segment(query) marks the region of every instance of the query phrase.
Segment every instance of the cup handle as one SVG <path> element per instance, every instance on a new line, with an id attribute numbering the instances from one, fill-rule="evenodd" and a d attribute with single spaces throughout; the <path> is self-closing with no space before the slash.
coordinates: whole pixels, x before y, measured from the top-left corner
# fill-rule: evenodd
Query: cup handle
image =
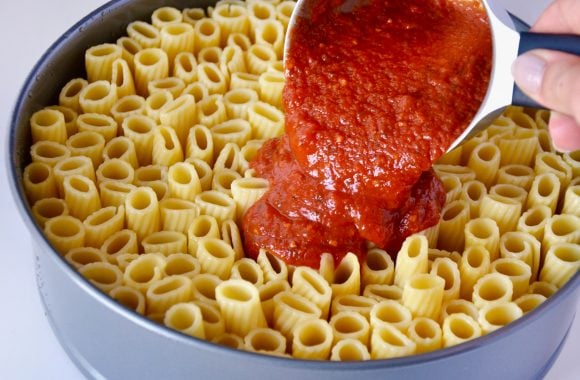
<path id="1" fill-rule="evenodd" d="M 544 49 L 555 50 L 576 55 L 580 55 L 580 35 L 556 34 L 550 34 L 526 32 L 520 32 L 520 41 L 518 51 L 518 56 L 530 50 L 537 49 Z M 546 108 L 527 96 L 518 86 L 514 84 L 512 99 L 512 104 L 520 106 L 539 108 Z"/>

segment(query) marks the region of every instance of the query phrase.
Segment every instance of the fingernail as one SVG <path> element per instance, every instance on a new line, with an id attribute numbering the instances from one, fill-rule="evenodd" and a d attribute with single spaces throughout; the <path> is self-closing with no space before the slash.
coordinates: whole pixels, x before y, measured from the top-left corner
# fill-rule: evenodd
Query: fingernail
<path id="1" fill-rule="evenodd" d="M 530 53 L 526 53 L 519 56 L 514 62 L 512 66 L 512 73 L 517 84 L 523 91 L 529 94 L 536 94 L 540 92 L 541 85 L 546 66 L 546 61 L 537 55 Z"/>

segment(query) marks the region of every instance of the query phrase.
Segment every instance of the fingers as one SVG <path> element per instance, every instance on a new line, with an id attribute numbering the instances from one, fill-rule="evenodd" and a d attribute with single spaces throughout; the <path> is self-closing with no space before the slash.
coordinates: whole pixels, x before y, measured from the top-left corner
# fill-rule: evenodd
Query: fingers
<path id="1" fill-rule="evenodd" d="M 549 123 L 549 130 L 552 140 L 555 149 L 561 152 L 571 152 L 580 149 L 580 125 L 577 124 L 573 118 L 556 112 L 552 112 Z"/>
<path id="2" fill-rule="evenodd" d="M 572 116 L 580 125 L 580 57 L 563 53 L 545 50 L 533 50 L 518 57 L 512 67 L 514 78 L 519 87 L 527 94 L 538 102 L 551 109 Z"/>
<path id="3" fill-rule="evenodd" d="M 580 34 L 580 0 L 556 0 L 547 7 L 532 28 L 533 31 L 547 33 L 571 33 Z"/>

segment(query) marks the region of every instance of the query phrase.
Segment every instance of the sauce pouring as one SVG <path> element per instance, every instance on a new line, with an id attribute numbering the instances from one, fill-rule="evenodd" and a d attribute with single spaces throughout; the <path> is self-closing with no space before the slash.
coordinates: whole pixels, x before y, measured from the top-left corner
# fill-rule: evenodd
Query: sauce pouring
<path id="1" fill-rule="evenodd" d="M 542 108 L 538 104 L 522 92 L 515 84 L 510 72 L 511 65 L 517 56 L 529 50 L 540 48 L 555 50 L 580 55 L 580 36 L 574 35 L 560 35 L 529 32 L 529 26 L 502 7 L 497 0 L 482 0 L 481 2 L 485 9 L 491 30 L 493 50 L 492 55 L 492 65 L 487 93 L 480 107 L 467 127 L 449 146 L 447 151 L 451 151 L 463 142 L 488 126 L 508 105 L 512 105 Z M 297 19 L 310 17 L 312 9 L 321 0 L 298 0 L 295 10 L 290 20 L 285 43 L 284 58 L 292 43 L 292 31 Z M 350 13 L 355 9 L 368 3 L 368 0 L 344 0 L 337 2 L 336 10 L 343 13 Z M 457 0 L 469 2 L 474 0 Z"/>

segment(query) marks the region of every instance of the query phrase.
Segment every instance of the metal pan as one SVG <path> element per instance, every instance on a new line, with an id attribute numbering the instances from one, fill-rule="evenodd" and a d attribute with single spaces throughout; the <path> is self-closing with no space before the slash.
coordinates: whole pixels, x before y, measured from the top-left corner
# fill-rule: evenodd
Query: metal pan
<path id="1" fill-rule="evenodd" d="M 178 379 L 182 378 L 235 379 L 318 379 L 322 378 L 345 379 L 431 378 L 464 379 L 524 379 L 541 378 L 552 365 L 563 345 L 573 320 L 580 290 L 580 274 L 576 274 L 560 291 L 532 312 L 499 331 L 461 345 L 426 354 L 397 359 L 362 362 L 315 362 L 272 357 L 234 350 L 186 336 L 157 324 L 118 304 L 87 281 L 51 247 L 32 217 L 21 182 L 22 172 L 29 159 L 28 151 L 30 146 L 29 117 L 43 106 L 56 103 L 59 89 L 71 78 L 82 74 L 84 52 L 89 46 L 113 40 L 122 35 L 128 22 L 138 19 L 146 20 L 154 9 L 161 6 L 205 7 L 213 2 L 203 0 L 115 0 L 96 10 L 71 28 L 48 49 L 31 72 L 20 93 L 12 115 L 8 141 L 7 160 L 10 186 L 16 203 L 33 239 L 38 287 L 49 320 L 55 334 L 73 361 L 88 378 L 103 379 Z"/>

